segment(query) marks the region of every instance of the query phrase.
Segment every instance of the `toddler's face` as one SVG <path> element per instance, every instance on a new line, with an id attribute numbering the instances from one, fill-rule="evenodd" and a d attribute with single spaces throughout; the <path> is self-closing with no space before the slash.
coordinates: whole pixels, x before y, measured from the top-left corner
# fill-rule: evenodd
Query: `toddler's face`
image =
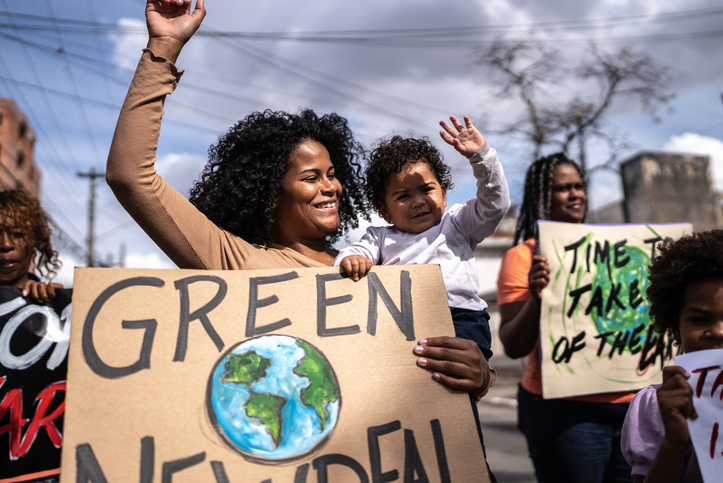
<path id="1" fill-rule="evenodd" d="M 679 331 L 682 348 L 686 353 L 701 350 L 723 348 L 723 279 L 715 279 L 700 280 L 686 286 L 683 302 L 679 316 Z"/>
<path id="2" fill-rule="evenodd" d="M 425 162 L 414 162 L 404 166 L 401 172 L 390 176 L 390 182 L 387 188 L 383 206 L 380 207 L 381 214 L 388 222 L 392 222 L 398 229 L 405 232 L 417 234 L 423 232 L 440 223 L 446 204 L 446 187 L 439 184 L 437 179 L 430 167 Z"/>

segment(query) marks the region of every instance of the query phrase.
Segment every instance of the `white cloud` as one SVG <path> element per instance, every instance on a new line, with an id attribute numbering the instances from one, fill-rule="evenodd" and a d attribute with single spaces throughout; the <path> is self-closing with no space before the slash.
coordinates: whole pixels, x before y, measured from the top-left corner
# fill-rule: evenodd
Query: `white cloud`
<path id="1" fill-rule="evenodd" d="M 164 259 L 157 253 L 128 253 L 125 258 L 125 268 L 135 268 L 168 269 L 173 269 L 178 268 L 166 259 Z"/>
<path id="2" fill-rule="evenodd" d="M 139 33 L 126 33 L 120 34 L 112 33 L 107 35 L 115 44 L 115 49 L 112 56 L 112 62 L 124 68 L 135 70 L 136 65 L 141 54 L 141 50 L 146 47 L 147 39 L 145 21 L 135 18 L 120 18 L 117 22 L 119 27 L 126 28 L 132 28 Z"/>
<path id="3" fill-rule="evenodd" d="M 723 142 L 719 139 L 702 135 L 695 133 L 688 132 L 680 135 L 673 135 L 663 146 L 663 150 L 688 153 L 703 155 L 709 155 L 710 157 L 714 187 L 719 191 L 723 191 Z"/>
<path id="4" fill-rule="evenodd" d="M 192 186 L 194 181 L 198 178 L 200 173 L 207 161 L 204 157 L 197 154 L 181 153 L 173 153 L 160 157 L 156 163 L 156 168 L 159 174 L 170 184 L 177 190 L 185 196 L 187 196 L 189 190 Z"/>

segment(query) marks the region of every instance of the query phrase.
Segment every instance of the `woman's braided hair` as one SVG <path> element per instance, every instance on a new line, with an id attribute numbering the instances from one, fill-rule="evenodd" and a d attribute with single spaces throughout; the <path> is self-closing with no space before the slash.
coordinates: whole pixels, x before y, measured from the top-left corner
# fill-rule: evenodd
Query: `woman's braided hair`
<path id="1" fill-rule="evenodd" d="M 539 158 L 531 164 L 526 173 L 523 200 L 518 217 L 513 246 L 521 240 L 525 240 L 536 235 L 536 225 L 538 220 L 550 220 L 552 192 L 552 185 L 554 169 L 559 165 L 568 164 L 576 168 L 580 176 L 581 180 L 585 181 L 585 174 L 581 167 L 567 157 L 563 152 Z"/>

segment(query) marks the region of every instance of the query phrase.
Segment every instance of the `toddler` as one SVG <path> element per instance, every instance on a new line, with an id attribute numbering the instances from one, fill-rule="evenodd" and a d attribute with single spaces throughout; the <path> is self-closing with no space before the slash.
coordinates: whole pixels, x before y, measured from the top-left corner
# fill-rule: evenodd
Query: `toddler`
<path id="1" fill-rule="evenodd" d="M 650 285 L 647 294 L 656 331 L 662 334 L 669 332 L 686 353 L 703 350 L 723 348 L 723 229 L 686 235 L 662 249 L 649 268 Z M 703 482 L 685 419 L 697 417 L 693 403 L 693 392 L 687 380 L 690 376 L 682 367 L 670 366 L 663 369 L 663 384 L 646 387 L 635 396 L 628 411 L 623 429 L 621 446 L 626 459 L 631 466 L 634 482 L 684 482 Z"/>
<path id="2" fill-rule="evenodd" d="M 447 191 L 453 187 L 449 168 L 442 160 L 441 154 L 426 138 L 418 139 L 396 136 L 382 142 L 372 152 L 365 172 L 367 192 L 376 209 L 391 226 L 369 228 L 361 240 L 342 250 L 334 262 L 334 266 L 341 266 L 356 282 L 375 265 L 440 264 L 457 337 L 469 339 L 477 343 L 486 359 L 491 358 L 491 337 L 486 303 L 478 297 L 479 284 L 474 251 L 481 241 L 494 233 L 510 206 L 508 186 L 496 152 L 473 125 L 468 117 L 464 117 L 465 127 L 452 115 L 451 126 L 442 120 L 441 138 L 468 159 L 477 182 L 476 198 L 455 206 L 445 213 Z"/>

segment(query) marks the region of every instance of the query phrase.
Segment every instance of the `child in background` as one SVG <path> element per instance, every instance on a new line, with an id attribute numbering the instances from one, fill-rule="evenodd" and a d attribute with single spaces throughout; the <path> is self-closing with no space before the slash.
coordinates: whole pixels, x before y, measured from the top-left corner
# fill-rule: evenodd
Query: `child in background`
<path id="1" fill-rule="evenodd" d="M 356 282 L 375 265 L 440 264 L 457 337 L 469 339 L 478 344 L 487 361 L 492 354 L 487 304 L 478 297 L 479 284 L 474 251 L 481 241 L 494 233 L 510 206 L 508 186 L 496 152 L 472 124 L 468 117 L 464 116 L 465 127 L 452 115 L 452 127 L 442 120 L 441 138 L 469 160 L 478 185 L 476 198 L 454 206 L 445 214 L 447 190 L 452 188 L 450 169 L 443 163 L 441 154 L 426 138 L 418 139 L 395 136 L 381 143 L 372 152 L 365 172 L 367 193 L 378 212 L 393 226 L 370 227 L 360 241 L 342 250 L 332 265 L 341 266 Z"/>
<path id="2" fill-rule="evenodd" d="M 723 348 L 723 228 L 685 236 L 665 247 L 653 261 L 649 269 L 650 284 L 647 294 L 656 331 L 662 334 L 669 332 L 686 353 L 703 350 Z M 689 433 L 686 418 L 697 418 L 693 402 L 693 392 L 687 380 L 690 376 L 682 367 L 670 366 L 663 369 L 663 384 L 646 387 L 637 394 L 630 405 L 623 428 L 621 446 L 626 459 L 632 466 L 633 482 L 680 483 L 703 482 Z"/>

